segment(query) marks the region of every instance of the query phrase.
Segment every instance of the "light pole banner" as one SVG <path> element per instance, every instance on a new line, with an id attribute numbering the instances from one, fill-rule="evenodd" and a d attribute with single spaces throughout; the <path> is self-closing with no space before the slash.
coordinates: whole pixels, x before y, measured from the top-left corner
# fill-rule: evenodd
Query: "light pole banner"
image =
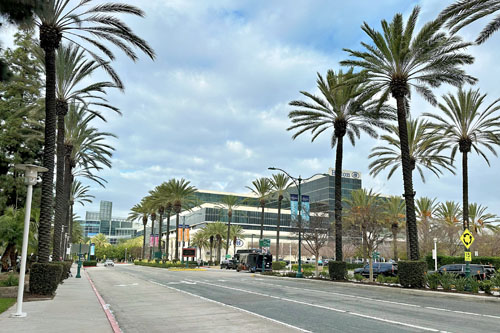
<path id="1" fill-rule="evenodd" d="M 309 196 L 307 195 L 302 195 L 301 204 L 301 216 L 303 221 L 308 222 L 309 222 L 310 218 L 309 214 L 310 210 L 310 203 Z"/>
<path id="2" fill-rule="evenodd" d="M 95 243 L 91 243 L 90 246 L 90 254 L 91 256 L 95 255 Z"/>
<path id="3" fill-rule="evenodd" d="M 298 195 L 296 194 L 290 194 L 290 202 L 291 216 L 291 220 L 297 220 L 298 218 Z"/>

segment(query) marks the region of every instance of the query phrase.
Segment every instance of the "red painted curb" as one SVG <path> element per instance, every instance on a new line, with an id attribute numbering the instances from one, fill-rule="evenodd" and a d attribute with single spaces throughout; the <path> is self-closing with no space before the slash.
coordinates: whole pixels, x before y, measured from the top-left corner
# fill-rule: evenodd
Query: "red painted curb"
<path id="1" fill-rule="evenodd" d="M 86 271 L 84 269 L 84 272 L 101 305 L 113 330 L 114 333 L 120 333 L 122 332 L 116 320 L 112 314 L 101 296 L 94 285 L 92 280 Z"/>

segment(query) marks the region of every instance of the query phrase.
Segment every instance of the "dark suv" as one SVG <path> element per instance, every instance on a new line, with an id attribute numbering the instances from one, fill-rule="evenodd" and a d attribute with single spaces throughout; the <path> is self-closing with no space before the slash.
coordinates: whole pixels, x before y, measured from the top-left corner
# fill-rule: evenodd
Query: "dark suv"
<path id="1" fill-rule="evenodd" d="M 397 276 L 397 263 L 384 263 L 376 262 L 378 263 L 373 263 L 373 275 L 375 279 L 378 275 L 389 276 Z M 356 274 L 360 274 L 364 277 L 369 277 L 369 264 L 368 264 L 363 267 L 364 268 L 355 269 L 354 273 Z"/>
<path id="2" fill-rule="evenodd" d="M 485 265 L 480 265 L 470 264 L 470 276 L 475 278 L 479 280 L 484 280 L 494 273 L 494 267 L 492 274 L 490 269 L 485 267 Z M 442 273 L 446 272 L 450 273 L 455 274 L 460 277 L 466 277 L 465 269 L 466 271 L 466 264 L 450 264 L 442 266 L 437 271 L 442 274 Z"/>

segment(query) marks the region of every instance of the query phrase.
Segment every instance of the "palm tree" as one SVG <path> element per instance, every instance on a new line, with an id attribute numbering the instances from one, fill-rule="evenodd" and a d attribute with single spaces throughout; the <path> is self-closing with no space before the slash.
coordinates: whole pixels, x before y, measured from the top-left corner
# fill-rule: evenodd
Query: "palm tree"
<path id="1" fill-rule="evenodd" d="M 446 238 L 446 242 L 449 248 L 449 255 L 455 255 L 459 247 L 458 241 L 459 237 L 458 227 L 460 223 L 462 216 L 462 212 L 461 208 L 459 204 L 453 201 L 446 201 L 445 203 L 441 203 L 437 206 L 436 211 L 436 219 L 441 223 L 440 227 L 444 232 Z"/>
<path id="2" fill-rule="evenodd" d="M 71 182 L 71 186 L 69 198 L 68 202 L 69 208 L 67 217 L 68 219 L 67 223 L 68 227 L 68 233 L 70 236 L 70 242 L 74 241 L 72 237 L 73 233 L 72 230 L 74 226 L 73 223 L 74 219 L 73 212 L 73 206 L 75 202 L 80 203 L 83 207 L 87 203 L 92 203 L 92 199 L 96 197 L 88 193 L 90 188 L 88 185 L 84 186 L 80 181 L 76 180 Z"/>
<path id="3" fill-rule="evenodd" d="M 191 245 L 197 247 L 199 250 L 199 258 L 201 261 L 203 250 L 203 249 L 209 247 L 209 235 L 202 229 L 195 233 L 192 237 L 191 241 Z"/>
<path id="4" fill-rule="evenodd" d="M 422 119 L 408 119 L 407 122 L 409 153 L 410 153 L 410 166 L 412 173 L 416 168 L 425 184 L 425 178 L 423 172 L 424 167 L 433 173 L 438 177 L 443 174 L 442 168 L 454 173 L 451 157 L 440 154 L 445 147 L 440 137 L 435 135 L 435 131 L 430 123 Z M 382 146 L 372 147 L 372 152 L 368 157 L 375 160 L 369 164 L 370 174 L 375 177 L 383 170 L 390 168 L 387 179 L 390 179 L 396 170 L 400 168 L 401 164 L 401 147 L 398 135 L 398 128 L 392 124 L 389 128 L 390 134 L 383 135 L 379 138 L 383 141 Z"/>
<path id="5" fill-rule="evenodd" d="M 235 225 L 231 226 L 230 238 L 233 242 L 233 254 L 236 254 L 236 244 L 238 239 L 244 236 L 244 232 L 242 227 L 238 225 Z"/>
<path id="6" fill-rule="evenodd" d="M 247 186 L 247 188 L 251 190 L 253 194 L 257 196 L 259 203 L 261 207 L 261 220 L 260 239 L 263 239 L 264 221 L 264 212 L 265 206 L 268 200 L 271 193 L 272 189 L 271 181 L 266 177 L 262 177 L 252 181 L 253 188 Z"/>
<path id="7" fill-rule="evenodd" d="M 404 213 L 405 212 L 404 201 L 400 196 L 390 196 L 385 202 L 385 214 L 386 218 L 391 225 L 392 236 L 393 240 L 393 256 L 394 260 L 398 261 L 397 240 L 397 236 L 400 222 L 404 220 L 405 216 Z"/>
<path id="8" fill-rule="evenodd" d="M 410 250 L 410 260 L 419 260 L 418 237 L 415 210 L 413 184 L 408 139 L 408 133 L 406 121 L 408 101 L 410 97 L 410 86 L 433 105 L 438 104 L 431 89 L 445 83 L 459 86 L 465 83 L 473 83 L 477 80 L 467 74 L 458 66 L 473 63 L 473 57 L 462 51 L 472 43 L 465 43 L 457 36 L 448 36 L 440 30 L 443 23 L 439 20 L 432 21 L 424 25 L 417 34 L 414 33 L 416 22 L 421 8 L 416 6 L 404 26 L 402 14 L 396 14 L 391 23 L 381 21 L 383 34 L 373 29 L 365 22 L 361 29 L 369 36 L 374 45 L 362 43 L 366 51 L 361 52 L 345 49 L 351 56 L 358 59 L 341 61 L 342 65 L 360 67 L 366 78 L 372 84 L 372 88 L 381 93 L 379 99 L 379 107 L 392 96 L 396 101 L 397 107 L 398 131 L 401 144 L 402 165 L 407 224 L 409 234 Z"/>
<path id="9" fill-rule="evenodd" d="M 111 60 L 115 58 L 113 52 L 99 40 L 104 40 L 117 47 L 133 60 L 138 59 L 132 47 L 137 47 L 151 58 L 155 57 L 154 52 L 144 40 L 139 37 L 121 20 L 115 15 L 128 14 L 143 17 L 144 13 L 139 8 L 122 3 L 101 3 L 89 8 L 87 7 L 93 0 L 82 0 L 73 7 L 69 6 L 70 0 L 48 0 L 39 2 L 39 6 L 34 7 L 34 23 L 38 26 L 40 33 L 40 47 L 44 50 L 45 56 L 46 89 L 45 96 L 45 135 L 43 164 L 48 170 L 42 177 L 42 188 L 41 211 L 39 233 L 39 262 L 48 262 L 52 213 L 52 202 L 56 121 L 56 79 L 55 52 L 63 38 L 74 44 L 78 45 L 94 58 L 111 76 L 118 87 L 122 88 L 123 84 L 108 62 L 88 47 L 82 46 L 81 42 L 92 45 Z"/>
<path id="10" fill-rule="evenodd" d="M 446 8 L 440 13 L 439 18 L 448 21 L 447 26 L 453 34 L 457 32 L 466 26 L 484 17 L 492 14 L 500 10 L 500 0 L 459 0 Z M 483 29 L 474 43 L 481 44 L 484 42 L 495 32 L 500 28 L 500 17 L 496 15 Z"/>
<path id="11" fill-rule="evenodd" d="M 153 193 L 153 198 L 154 204 L 158 209 L 159 215 L 160 213 L 159 230 L 160 240 L 158 246 L 158 250 L 161 254 L 162 249 L 161 244 L 162 233 L 163 219 L 163 214 L 166 213 L 167 215 L 167 223 L 166 242 L 167 246 L 166 251 L 166 257 L 168 260 L 168 250 L 170 227 L 170 216 L 172 209 L 171 195 L 169 191 L 167 183 L 163 181 L 163 183 L 156 187 Z"/>
<path id="12" fill-rule="evenodd" d="M 217 245 L 217 253 L 216 260 L 219 264 L 221 260 L 221 249 L 224 244 L 224 236 L 226 229 L 226 227 L 224 223 L 220 222 L 211 222 L 213 223 L 208 223 L 204 228 L 204 230 L 210 238 L 211 245 L 211 249 L 212 247 L 213 240 L 215 240 Z"/>
<path id="13" fill-rule="evenodd" d="M 296 138 L 304 132 L 311 131 L 313 141 L 322 133 L 332 127 L 331 144 L 332 150 L 336 145 L 335 172 L 335 245 L 336 260 L 342 261 L 342 193 L 341 188 L 343 153 L 343 140 L 346 134 L 352 145 L 355 146 L 355 138 L 359 139 L 361 130 L 372 137 L 377 137 L 374 126 L 384 127 L 383 119 L 391 118 L 392 111 L 385 106 L 375 113 L 376 102 L 372 100 L 374 91 L 367 89 L 368 85 L 362 81 L 360 76 L 353 73 L 352 67 L 345 74 L 341 70 L 336 73 L 332 70 L 327 71 L 326 81 L 318 72 L 317 86 L 323 96 L 317 96 L 307 92 L 301 91 L 304 96 L 308 97 L 311 101 L 293 101 L 288 104 L 300 108 L 289 113 L 289 117 L 293 124 L 287 130 L 297 130 L 292 139 Z"/>
<path id="14" fill-rule="evenodd" d="M 482 110 L 480 110 L 487 95 L 481 95 L 479 91 L 470 89 L 466 91 L 460 88 L 456 97 L 450 93 L 442 97 L 445 103 L 439 103 L 439 108 L 444 112 L 444 117 L 440 115 L 432 113 L 423 114 L 437 121 L 436 128 L 440 130 L 440 134 L 443 139 L 451 149 L 451 157 L 453 161 L 458 148 L 462 154 L 463 216 L 463 229 L 469 228 L 468 177 L 468 153 L 473 150 L 478 154 L 484 158 L 489 166 L 490 162 L 481 148 L 485 148 L 491 152 L 496 156 L 495 146 L 500 144 L 500 115 L 495 113 L 500 109 L 499 99 L 497 99 Z"/>
<path id="15" fill-rule="evenodd" d="M 142 255 L 142 259 L 144 259 L 146 255 L 145 253 L 146 243 L 146 226 L 148 221 L 148 217 L 149 209 L 147 206 L 148 205 L 145 199 L 146 198 L 143 198 L 140 203 L 137 204 L 132 207 L 128 217 L 126 218 L 130 221 L 132 221 L 141 220 L 143 224 L 143 242 Z"/>
<path id="16" fill-rule="evenodd" d="M 222 209 L 227 209 L 228 220 L 227 231 L 227 238 L 226 246 L 225 251 L 226 249 L 226 255 L 228 255 L 229 251 L 229 243 L 231 227 L 231 221 L 233 213 L 233 210 L 237 208 L 239 206 L 239 202 L 240 202 L 239 198 L 231 195 L 227 195 L 222 198 L 219 207 Z"/>
<path id="17" fill-rule="evenodd" d="M 157 208 L 154 203 L 152 195 L 149 195 L 144 198 L 145 200 L 145 204 L 148 211 L 148 214 L 152 222 L 151 227 L 151 231 L 150 235 L 154 236 L 153 237 L 153 243 L 149 250 L 149 260 L 153 260 L 154 258 L 155 236 L 155 224 Z"/>
<path id="18" fill-rule="evenodd" d="M 64 142 L 65 132 L 65 117 L 68 112 L 68 103 L 75 100 L 85 106 L 87 111 L 95 113 L 97 116 L 102 117 L 97 111 L 91 110 L 91 106 L 100 106 L 120 113 L 118 109 L 108 104 L 106 100 L 101 94 L 105 94 L 105 88 L 116 87 L 113 82 L 100 81 L 92 83 L 88 85 L 82 83 L 84 80 L 89 78 L 100 66 L 97 62 L 85 59 L 85 51 L 72 45 L 61 45 L 58 49 L 56 55 L 56 104 L 57 126 L 57 143 L 56 154 L 57 158 L 56 183 L 54 230 L 62 230 L 61 226 L 66 222 L 67 205 L 64 201 L 64 172 L 65 146 Z M 54 232 L 53 243 L 53 258 L 60 258 L 60 248 L 59 248 L 61 233 Z M 39 48 L 35 48 L 34 53 L 37 57 L 38 63 L 42 72 L 45 68 L 43 51 Z"/>
<path id="19" fill-rule="evenodd" d="M 287 190 L 291 184 L 288 176 L 283 173 L 279 173 L 277 174 L 273 174 L 271 180 L 270 178 L 273 193 L 273 197 L 277 199 L 278 203 L 277 227 L 276 246 L 276 260 L 279 260 L 279 252 L 280 230 L 281 210 L 282 202 L 286 194 L 288 194 Z"/>
<path id="20" fill-rule="evenodd" d="M 486 229 L 494 231 L 498 231 L 498 226 L 493 224 L 494 223 L 499 222 L 498 216 L 494 214 L 487 212 L 488 207 L 480 205 L 476 203 L 470 203 L 469 206 L 469 219 L 472 225 L 472 228 L 475 234 L 482 233 Z"/>
<path id="21" fill-rule="evenodd" d="M 190 181 L 188 181 L 183 178 L 179 180 L 174 179 L 168 180 L 166 187 L 170 195 L 173 210 L 176 215 L 176 231 L 175 254 L 175 260 L 178 261 L 179 259 L 179 235 L 178 231 L 179 227 L 179 218 L 181 210 L 189 210 L 194 207 L 198 203 L 194 194 L 197 190 L 194 186 L 190 185 Z"/>
<path id="22" fill-rule="evenodd" d="M 431 229 L 431 220 L 435 217 L 437 205 L 435 198 L 433 199 L 426 197 L 421 197 L 416 200 L 417 217 L 419 224 L 419 232 L 420 240 L 422 244 L 423 253 L 428 253 L 432 248 L 432 238 L 430 237 Z"/>

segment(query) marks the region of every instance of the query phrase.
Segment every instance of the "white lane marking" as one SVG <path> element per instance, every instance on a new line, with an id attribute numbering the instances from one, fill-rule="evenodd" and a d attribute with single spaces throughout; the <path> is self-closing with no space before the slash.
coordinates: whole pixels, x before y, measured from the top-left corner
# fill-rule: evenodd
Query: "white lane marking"
<path id="1" fill-rule="evenodd" d="M 185 279 L 187 280 L 182 280 L 181 283 L 189 284 L 192 285 L 196 284 L 196 282 L 189 280 Z"/>
<path id="2" fill-rule="evenodd" d="M 116 285 L 114 286 L 121 287 L 134 286 L 138 285 L 138 283 L 135 283 L 131 284 L 122 284 Z"/>
<path id="3" fill-rule="evenodd" d="M 333 311 L 338 312 L 349 314 L 356 316 L 363 317 L 374 320 L 393 324 L 406 327 L 417 328 L 421 330 L 436 332 L 444 332 L 437 329 L 415 325 L 397 321 L 385 319 L 383 318 L 365 315 L 353 312 L 347 310 L 343 310 L 325 306 L 295 300 L 266 294 L 251 291 L 243 289 L 224 286 L 219 285 L 211 283 L 204 282 L 200 282 L 200 283 L 222 288 L 238 291 L 272 298 L 290 302 L 302 304 L 314 307 L 321 308 Z"/>
<path id="4" fill-rule="evenodd" d="M 194 297 L 217 304 L 237 310 L 242 312 L 247 313 L 260 318 L 265 319 L 290 328 L 303 332 L 312 333 L 311 331 L 306 330 L 299 327 L 295 326 L 276 320 L 256 313 L 240 308 L 227 304 L 210 299 L 182 290 L 165 285 L 151 280 L 147 280 L 150 282 L 157 285 L 173 290 L 183 293 L 187 294 Z"/>
<path id="5" fill-rule="evenodd" d="M 441 308 L 429 307 L 423 307 L 427 309 L 440 311 L 456 313 L 477 316 L 487 317 L 491 318 L 500 319 L 500 316 L 498 316 L 482 314 L 475 313 L 462 311 L 445 309 Z"/>

